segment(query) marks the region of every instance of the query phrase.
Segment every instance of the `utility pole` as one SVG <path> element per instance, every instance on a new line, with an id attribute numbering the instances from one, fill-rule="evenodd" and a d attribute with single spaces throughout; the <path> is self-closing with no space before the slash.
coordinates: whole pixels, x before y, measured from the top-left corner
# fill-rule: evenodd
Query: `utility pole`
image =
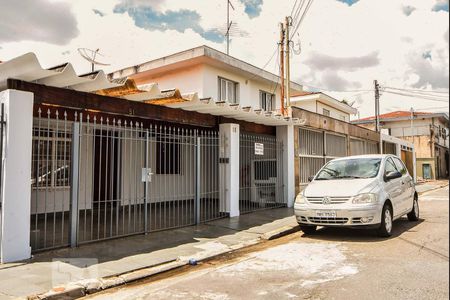
<path id="1" fill-rule="evenodd" d="M 377 80 L 374 80 L 375 92 L 375 114 L 376 122 L 375 126 L 376 132 L 380 132 L 380 104 L 379 102 L 380 98 L 380 94 L 379 89 L 380 87 Z"/>
<path id="2" fill-rule="evenodd" d="M 285 45 L 286 65 L 286 107 L 289 109 L 291 105 L 290 102 L 291 95 L 290 84 L 290 31 L 289 29 L 291 25 L 292 27 L 292 21 L 291 17 L 287 16 L 285 20 Z"/>
<path id="3" fill-rule="evenodd" d="M 280 23 L 280 74 L 281 82 L 280 86 L 281 102 L 281 113 L 284 117 L 285 113 L 285 108 L 284 103 L 285 95 L 285 91 L 284 62 L 284 58 L 285 38 L 285 34 L 286 32 L 283 23 Z"/>

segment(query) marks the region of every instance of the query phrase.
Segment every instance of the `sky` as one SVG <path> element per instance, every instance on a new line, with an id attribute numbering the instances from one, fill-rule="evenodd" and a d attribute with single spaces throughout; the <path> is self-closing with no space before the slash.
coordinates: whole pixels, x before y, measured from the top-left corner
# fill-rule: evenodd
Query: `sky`
<path id="1" fill-rule="evenodd" d="M 294 47 L 291 70 L 292 80 L 304 85 L 306 90 L 323 91 L 341 100 L 345 99 L 359 109 L 361 117 L 372 115 L 374 109 L 373 80 L 377 79 L 382 87 L 428 90 L 449 92 L 449 0 L 315 0 L 293 39 Z M 18 1 L 0 0 L 0 60 L 5 61 L 28 52 L 35 52 L 44 68 L 71 61 L 78 73 L 87 73 L 90 68 L 89 63 L 83 60 L 77 52 L 78 48 L 100 49 L 102 55 L 97 59 L 110 65 L 103 68 L 106 73 L 201 45 L 207 45 L 221 51 L 227 50 L 223 35 L 226 25 L 226 0 L 100 0 L 96 1 L 80 0 L 24 0 Z M 292 10 L 295 0 L 231 0 L 235 9 L 231 11 L 231 19 L 235 25 L 231 43 L 231 55 L 260 67 L 267 64 L 266 71 L 278 73 L 277 55 L 273 56 L 279 37 L 279 24 Z M 448 111 L 448 97 L 436 101 L 407 97 L 381 92 L 381 112 L 416 109 L 423 111 Z"/>

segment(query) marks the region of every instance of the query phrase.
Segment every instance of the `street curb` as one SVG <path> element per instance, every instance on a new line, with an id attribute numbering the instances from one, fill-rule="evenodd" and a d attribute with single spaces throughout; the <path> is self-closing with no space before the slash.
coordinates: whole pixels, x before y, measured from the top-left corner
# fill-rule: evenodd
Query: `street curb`
<path id="1" fill-rule="evenodd" d="M 447 184 L 436 186 L 436 187 L 426 191 L 420 192 L 418 194 L 419 196 L 429 192 L 433 191 L 449 186 L 448 182 Z"/>
<path id="2" fill-rule="evenodd" d="M 276 230 L 271 231 L 266 233 L 261 236 L 261 238 L 267 240 L 271 240 L 275 239 L 291 234 L 300 230 L 300 228 L 297 224 L 297 226 L 284 226 Z"/>
<path id="3" fill-rule="evenodd" d="M 147 278 L 186 266 L 190 264 L 190 259 L 184 257 L 176 260 L 172 260 L 168 262 L 147 267 L 116 275 L 100 278 L 83 280 L 52 288 L 50 291 L 40 294 L 28 296 L 27 299 L 32 300 L 40 300 L 69 299 L 77 299 L 92 294 Z M 273 240 L 293 233 L 299 231 L 299 226 L 284 226 L 275 230 L 262 234 L 256 239 L 235 245 L 230 246 L 226 249 L 211 253 L 205 253 L 205 255 L 200 255 L 195 258 L 195 261 L 199 262 L 215 258 L 230 252 L 242 249 L 262 242 L 268 240 Z"/>

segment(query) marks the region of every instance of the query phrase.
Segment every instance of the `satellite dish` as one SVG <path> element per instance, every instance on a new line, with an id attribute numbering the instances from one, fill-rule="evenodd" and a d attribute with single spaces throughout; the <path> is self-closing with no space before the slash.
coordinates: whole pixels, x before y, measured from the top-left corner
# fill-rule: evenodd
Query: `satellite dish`
<path id="1" fill-rule="evenodd" d="M 100 49 L 93 50 L 86 48 L 78 48 L 78 53 L 86 60 L 91 63 L 92 72 L 96 71 L 95 70 L 95 65 L 105 66 L 109 66 L 110 64 L 98 61 L 96 56 L 100 56 L 104 57 L 105 56 L 98 52 Z"/>

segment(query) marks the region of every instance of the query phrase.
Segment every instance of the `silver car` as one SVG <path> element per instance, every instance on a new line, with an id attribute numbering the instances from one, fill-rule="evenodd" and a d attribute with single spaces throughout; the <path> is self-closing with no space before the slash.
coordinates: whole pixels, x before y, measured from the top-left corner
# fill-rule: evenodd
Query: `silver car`
<path id="1" fill-rule="evenodd" d="M 418 195 L 416 191 L 414 182 L 403 162 L 397 157 L 393 155 L 366 155 L 341 158 L 330 161 L 311 179 L 309 185 L 296 197 L 294 209 L 296 217 L 302 231 L 307 234 L 313 234 L 316 230 L 317 226 L 356 227 L 376 228 L 379 236 L 388 237 L 392 234 L 393 221 L 407 214 L 409 221 L 417 221 L 419 217 Z"/>

